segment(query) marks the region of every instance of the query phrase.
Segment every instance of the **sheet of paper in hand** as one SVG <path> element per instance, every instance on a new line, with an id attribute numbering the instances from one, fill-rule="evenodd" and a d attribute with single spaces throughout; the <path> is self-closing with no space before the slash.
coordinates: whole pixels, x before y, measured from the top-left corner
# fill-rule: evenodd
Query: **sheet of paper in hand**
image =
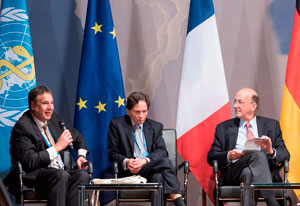
<path id="1" fill-rule="evenodd" d="M 248 139 L 245 144 L 244 147 L 244 148 L 243 152 L 247 153 L 245 154 L 259 151 L 261 151 L 261 147 L 254 142 L 260 141 L 264 141 L 264 139 L 256 138 L 252 138 L 254 139 Z"/>

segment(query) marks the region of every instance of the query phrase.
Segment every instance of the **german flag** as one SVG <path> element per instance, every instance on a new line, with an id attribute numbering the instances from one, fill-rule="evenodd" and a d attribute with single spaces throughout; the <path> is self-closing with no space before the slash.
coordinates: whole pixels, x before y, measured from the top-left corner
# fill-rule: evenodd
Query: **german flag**
<path id="1" fill-rule="evenodd" d="M 299 162 L 300 158 L 300 18 L 299 14 L 300 10 L 300 1 L 297 0 L 294 18 L 293 28 L 288 60 L 286 72 L 285 83 L 283 91 L 281 114 L 280 122 L 285 143 L 291 155 L 288 179 L 289 182 L 300 182 L 300 166 Z M 300 190 L 295 190 L 296 195 L 300 198 Z"/>

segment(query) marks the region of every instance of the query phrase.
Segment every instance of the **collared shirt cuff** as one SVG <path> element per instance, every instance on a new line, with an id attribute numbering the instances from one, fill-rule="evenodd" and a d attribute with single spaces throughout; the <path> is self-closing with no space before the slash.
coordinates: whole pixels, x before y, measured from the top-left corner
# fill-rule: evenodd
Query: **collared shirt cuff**
<path id="1" fill-rule="evenodd" d="M 58 155 L 55 148 L 53 146 L 51 147 L 46 149 L 49 155 L 50 159 L 50 160 L 54 160 L 57 156 Z"/>
<path id="2" fill-rule="evenodd" d="M 227 164 L 230 164 L 231 162 L 229 158 L 229 151 L 227 154 Z"/>
<path id="3" fill-rule="evenodd" d="M 127 158 L 125 158 L 122 163 L 123 169 L 126 171 L 128 169 L 126 164 Z"/>
<path id="4" fill-rule="evenodd" d="M 78 156 L 82 156 L 86 158 L 87 150 L 85 149 L 79 149 L 78 152 Z"/>
<path id="5" fill-rule="evenodd" d="M 272 155 L 269 154 L 269 158 L 271 159 L 275 159 L 276 157 L 276 150 L 277 149 L 273 148 L 274 154 Z"/>
<path id="6" fill-rule="evenodd" d="M 151 160 L 147 157 L 144 158 L 146 159 L 149 164 L 150 161 Z"/>

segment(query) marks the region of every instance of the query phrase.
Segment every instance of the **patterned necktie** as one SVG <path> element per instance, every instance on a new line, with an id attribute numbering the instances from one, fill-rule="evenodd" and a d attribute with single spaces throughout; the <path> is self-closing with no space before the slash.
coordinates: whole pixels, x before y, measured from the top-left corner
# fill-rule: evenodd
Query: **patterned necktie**
<path id="1" fill-rule="evenodd" d="M 142 127 L 141 129 L 140 125 L 134 125 L 135 133 L 135 138 L 134 155 L 135 157 L 140 158 L 142 157 L 142 153 L 143 155 L 146 151 L 145 147 L 144 146 L 143 140 Z"/>
<path id="2" fill-rule="evenodd" d="M 43 126 L 43 129 L 47 138 L 47 139 L 50 144 L 50 146 L 54 146 L 55 144 L 55 143 L 51 134 L 50 133 L 49 129 L 47 125 L 47 124 L 46 122 Z"/>
<path id="3" fill-rule="evenodd" d="M 252 139 L 255 138 L 255 137 L 251 130 L 250 129 L 251 124 L 250 124 L 248 121 L 246 125 L 247 135 L 248 139 Z"/>

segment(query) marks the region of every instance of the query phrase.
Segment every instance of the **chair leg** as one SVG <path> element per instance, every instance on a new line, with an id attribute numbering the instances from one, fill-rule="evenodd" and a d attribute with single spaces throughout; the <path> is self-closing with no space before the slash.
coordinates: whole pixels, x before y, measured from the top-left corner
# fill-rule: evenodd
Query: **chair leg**
<path id="1" fill-rule="evenodd" d="M 116 191 L 116 206 L 119 206 L 119 193 L 120 192 Z"/>
<path id="2" fill-rule="evenodd" d="M 206 206 L 206 191 L 205 193 L 204 189 L 202 189 L 202 206 Z"/>
<path id="3" fill-rule="evenodd" d="M 283 200 L 278 200 L 278 204 L 281 206 L 285 206 L 285 201 Z"/>
<path id="4" fill-rule="evenodd" d="M 292 206 L 293 204 L 292 205 L 292 200 L 290 196 L 287 196 L 286 199 L 287 206 Z"/>
<path id="5" fill-rule="evenodd" d="M 24 201 L 23 194 L 21 194 L 21 199 L 20 197 L 21 201 L 20 199 L 21 206 L 24 206 Z"/>

